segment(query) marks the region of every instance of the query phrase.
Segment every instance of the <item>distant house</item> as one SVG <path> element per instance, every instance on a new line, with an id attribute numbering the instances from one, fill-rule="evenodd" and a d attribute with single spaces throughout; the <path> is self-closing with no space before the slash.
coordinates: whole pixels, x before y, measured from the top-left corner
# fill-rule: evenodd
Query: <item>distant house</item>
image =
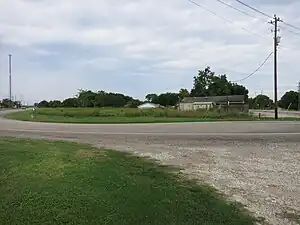
<path id="1" fill-rule="evenodd" d="M 214 107 L 216 107 L 220 108 L 225 106 L 229 106 L 229 107 L 238 109 L 242 111 L 248 111 L 247 105 L 245 103 L 245 96 L 243 95 L 232 95 L 228 96 L 218 96 L 198 97 L 187 97 L 182 100 L 179 105 L 179 109 L 182 111 L 191 111 L 201 109 L 210 109 Z"/>
<path id="2" fill-rule="evenodd" d="M 139 109 L 144 109 L 159 108 L 163 108 L 163 106 L 157 104 L 149 103 L 145 103 L 138 106 Z"/>

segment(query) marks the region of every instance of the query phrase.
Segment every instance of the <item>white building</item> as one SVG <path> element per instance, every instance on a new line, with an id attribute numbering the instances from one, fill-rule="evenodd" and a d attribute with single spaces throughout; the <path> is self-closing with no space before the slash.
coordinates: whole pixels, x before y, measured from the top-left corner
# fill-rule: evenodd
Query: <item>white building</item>
<path id="1" fill-rule="evenodd" d="M 156 104 L 150 103 L 145 103 L 137 107 L 140 109 L 149 109 L 156 108 L 160 108 L 161 106 Z"/>

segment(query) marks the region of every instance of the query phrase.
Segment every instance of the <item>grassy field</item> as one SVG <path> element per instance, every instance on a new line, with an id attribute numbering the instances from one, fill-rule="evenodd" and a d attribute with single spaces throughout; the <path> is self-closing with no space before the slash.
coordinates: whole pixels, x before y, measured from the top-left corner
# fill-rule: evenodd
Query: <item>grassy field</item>
<path id="1" fill-rule="evenodd" d="M 207 121 L 230 120 L 251 120 L 255 119 L 253 116 L 237 112 L 199 111 L 183 112 L 173 109 L 155 109 L 145 110 L 122 108 L 46 108 L 40 108 L 35 111 L 35 116 L 32 118 L 32 111 L 24 111 L 18 112 L 8 115 L 8 118 L 13 119 L 28 121 L 50 122 L 71 123 L 154 123 L 177 122 L 196 122 Z"/>
<path id="2" fill-rule="evenodd" d="M 23 225 L 59 225 L 63 224 L 90 225 L 96 224 L 117 225 L 163 225 L 168 224 L 177 225 L 193 225 L 197 224 L 216 225 L 249 225 L 255 222 L 238 204 L 227 202 L 211 188 L 204 185 L 201 186 L 191 181 L 184 180 L 174 169 L 161 166 L 148 160 L 115 151 L 92 148 L 91 146 L 66 142 L 17 139 L 0 137 L 0 198 L 0 224 Z"/>

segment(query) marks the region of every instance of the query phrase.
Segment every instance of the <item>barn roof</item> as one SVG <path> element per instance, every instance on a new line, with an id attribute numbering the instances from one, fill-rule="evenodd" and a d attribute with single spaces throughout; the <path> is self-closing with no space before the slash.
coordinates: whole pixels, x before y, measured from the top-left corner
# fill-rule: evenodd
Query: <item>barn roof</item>
<path id="1" fill-rule="evenodd" d="M 211 102 L 215 103 L 224 102 L 230 101 L 228 102 L 244 102 L 245 96 L 243 95 L 229 95 L 227 96 L 216 96 L 198 97 L 188 97 L 184 98 L 181 102 L 183 103 L 187 103 L 204 102 Z"/>

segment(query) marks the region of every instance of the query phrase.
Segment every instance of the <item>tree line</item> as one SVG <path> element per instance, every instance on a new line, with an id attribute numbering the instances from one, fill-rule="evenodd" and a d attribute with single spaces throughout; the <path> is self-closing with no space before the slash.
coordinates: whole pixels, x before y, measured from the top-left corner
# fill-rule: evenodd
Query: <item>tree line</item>
<path id="1" fill-rule="evenodd" d="M 48 101 L 44 100 L 38 103 L 34 103 L 36 107 L 47 107 L 51 108 L 64 107 L 128 107 L 135 108 L 145 102 L 148 102 L 165 106 L 176 106 L 183 98 L 188 97 L 224 96 L 229 95 L 244 95 L 244 100 L 249 104 L 249 108 L 256 109 L 270 109 L 274 108 L 274 101 L 265 95 L 259 95 L 254 98 L 248 98 L 249 91 L 245 86 L 229 81 L 226 74 L 216 75 L 208 66 L 203 70 L 199 70 L 197 75 L 193 77 L 193 85 L 191 90 L 184 88 L 175 93 L 169 92 L 160 94 L 152 93 L 146 95 L 145 97 L 146 101 L 142 101 L 123 94 L 102 91 L 80 90 L 76 96 L 62 100 L 54 100 Z M 298 99 L 299 101 L 298 93 L 294 91 L 288 91 L 281 99 L 278 103 L 281 108 L 294 110 L 298 109 Z M 8 102 L 6 98 L 2 106 L 6 107 L 17 103 Z"/>
<path id="2" fill-rule="evenodd" d="M 278 102 L 278 106 L 283 109 L 295 110 L 299 110 L 299 105 L 298 103 L 300 99 L 300 95 L 298 92 L 294 91 L 289 91 L 285 93 Z M 273 109 L 275 108 L 275 104 L 274 101 L 267 96 L 262 94 L 253 98 L 249 98 L 248 104 L 249 102 L 249 108 L 254 109 Z"/>
<path id="3" fill-rule="evenodd" d="M 90 90 L 79 90 L 79 93 L 74 97 L 63 100 L 64 101 L 56 100 L 49 101 L 43 100 L 35 105 L 39 107 L 49 107 L 53 108 L 60 107 L 130 107 L 135 108 L 139 105 L 145 102 L 148 102 L 165 106 L 176 106 L 184 97 L 202 97 L 209 96 L 232 95 L 244 95 L 247 101 L 249 92 L 244 86 L 233 83 L 228 80 L 226 75 L 217 75 L 211 71 L 210 67 L 208 67 L 203 70 L 199 70 L 197 75 L 194 78 L 193 87 L 190 91 L 184 88 L 175 93 L 170 92 L 158 94 L 152 93 L 146 95 L 145 97 L 146 101 L 142 101 L 119 93 L 109 93 L 102 91 L 94 92 Z"/>
<path id="4" fill-rule="evenodd" d="M 0 100 L 0 108 L 21 108 L 21 106 L 22 106 L 20 101 L 13 101 L 7 98 L 4 98 L 6 99 Z"/>

